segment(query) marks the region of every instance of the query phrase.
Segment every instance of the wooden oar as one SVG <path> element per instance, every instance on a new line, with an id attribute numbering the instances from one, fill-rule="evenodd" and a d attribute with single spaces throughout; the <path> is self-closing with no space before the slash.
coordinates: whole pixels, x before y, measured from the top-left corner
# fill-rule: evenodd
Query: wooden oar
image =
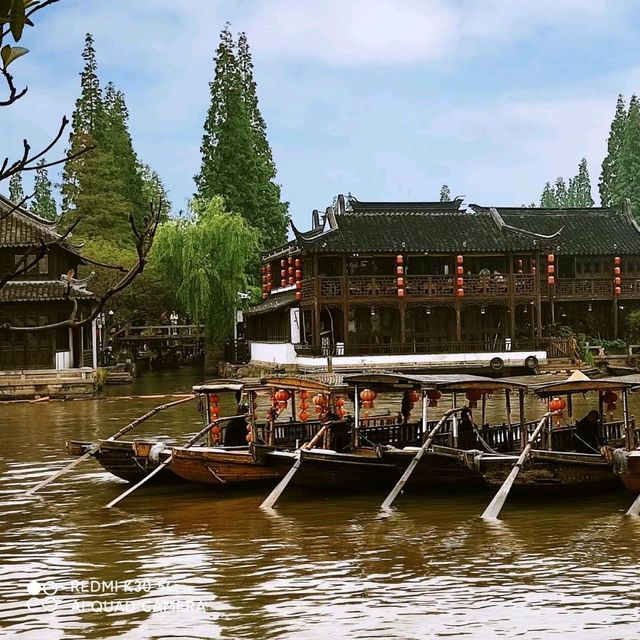
<path id="1" fill-rule="evenodd" d="M 301 465 L 302 459 L 302 449 L 311 449 L 320 439 L 330 425 L 330 423 L 324 425 L 312 439 L 309 443 L 305 444 L 296 452 L 295 461 L 292 467 L 278 484 L 261 504 L 259 508 L 268 509 L 273 507 Z"/>
<path id="2" fill-rule="evenodd" d="M 625 515 L 632 516 L 636 516 L 640 515 L 640 495 L 639 495 L 634 502 Z"/>
<path id="3" fill-rule="evenodd" d="M 181 404 L 199 397 L 195 395 L 191 395 L 185 398 L 158 406 L 153 409 L 124 427 L 107 439 L 107 441 L 111 441 L 116 440 L 124 435 L 154 415 L 161 411 L 176 405 Z M 31 495 L 45 486 L 49 484 L 59 477 L 65 474 L 79 464 L 90 457 L 99 450 L 99 444 L 93 443 L 84 455 L 78 458 L 37 485 L 26 492 L 26 495 Z"/>
<path id="4" fill-rule="evenodd" d="M 133 486 L 128 489 L 105 506 L 110 509 L 122 500 L 148 481 L 168 465 L 170 464 L 173 458 L 173 454 L 170 454 L 168 458 L 152 471 Z M 241 414 L 241 415 L 226 417 L 218 419 L 210 423 L 189 440 L 182 448 L 189 448 L 205 435 L 213 427 L 222 422 L 231 420 L 240 417 L 247 418 L 247 414 Z"/>
<path id="5" fill-rule="evenodd" d="M 448 417 L 457 412 L 461 411 L 463 407 L 458 407 L 450 410 L 445 413 L 437 424 L 433 427 L 426 440 L 414 457 L 400 479 L 381 505 L 382 509 L 389 509 L 403 488 L 409 478 L 420 461 L 422 457 L 431 444 L 436 434 L 445 423 Z"/>
<path id="6" fill-rule="evenodd" d="M 530 453 L 533 443 L 544 426 L 549 416 L 553 415 L 554 412 L 548 412 L 542 418 L 529 438 L 525 447 L 503 484 L 481 516 L 484 519 L 497 519 L 501 510 L 503 507 L 509 492 L 523 464 Z"/>

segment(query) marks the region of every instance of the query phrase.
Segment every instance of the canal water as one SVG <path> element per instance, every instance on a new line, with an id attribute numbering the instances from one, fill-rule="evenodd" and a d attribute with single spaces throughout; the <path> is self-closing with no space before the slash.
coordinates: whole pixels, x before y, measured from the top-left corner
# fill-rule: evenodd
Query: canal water
<path id="1" fill-rule="evenodd" d="M 108 436 L 164 399 L 160 398 L 130 399 L 126 396 L 185 391 L 201 379 L 195 370 L 143 376 L 133 386 L 109 388 L 109 397 L 97 400 L 0 405 L 0 638 L 24 639 L 111 638 L 143 639 L 156 638 L 528 638 L 615 639 L 640 637 L 640 520 L 622 517 L 632 498 L 624 492 L 551 501 L 510 499 L 499 523 L 490 525 L 478 518 L 491 496 L 482 494 L 401 496 L 393 513 L 382 516 L 378 508 L 383 495 L 317 497 L 286 494 L 272 514 L 258 510 L 266 491 L 217 493 L 192 486 L 143 488 L 110 511 L 103 506 L 128 486 L 109 475 L 93 459 L 31 498 L 23 492 L 69 460 L 63 450 L 65 439 L 91 440 Z M 194 403 L 187 403 L 152 418 L 137 434 L 183 441 L 202 424 Z M 531 418 L 543 411 L 541 405 L 530 399 Z"/>

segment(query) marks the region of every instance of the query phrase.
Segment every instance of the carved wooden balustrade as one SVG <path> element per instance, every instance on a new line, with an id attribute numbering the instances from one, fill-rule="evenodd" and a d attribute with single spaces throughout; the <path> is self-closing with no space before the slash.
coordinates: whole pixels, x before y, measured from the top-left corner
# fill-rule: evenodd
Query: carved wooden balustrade
<path id="1" fill-rule="evenodd" d="M 613 295 L 613 278 L 592 278 L 590 279 L 557 279 L 555 285 L 553 285 L 555 298 L 570 299 L 610 299 Z M 541 294 L 543 298 L 549 296 L 549 285 L 545 282 L 541 282 Z"/>
<path id="2" fill-rule="evenodd" d="M 320 299 L 339 299 L 345 297 L 352 299 L 387 297 L 397 297 L 397 282 L 395 276 L 319 276 L 318 281 Z M 531 297 L 535 296 L 535 276 L 528 274 L 505 275 L 494 274 L 486 276 L 472 275 L 464 276 L 464 296 L 483 298 L 509 295 Z M 405 277 L 405 289 L 407 298 L 450 298 L 455 296 L 457 285 L 455 276 L 441 275 L 417 275 Z M 313 299 L 314 278 L 304 279 L 302 290 L 304 300 Z"/>

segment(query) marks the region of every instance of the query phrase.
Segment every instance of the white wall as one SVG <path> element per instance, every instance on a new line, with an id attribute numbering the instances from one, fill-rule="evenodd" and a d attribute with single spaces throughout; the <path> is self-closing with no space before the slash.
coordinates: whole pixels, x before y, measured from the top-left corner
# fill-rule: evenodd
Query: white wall
<path id="1" fill-rule="evenodd" d="M 252 362 L 283 365 L 295 365 L 297 361 L 296 353 L 292 343 L 264 343 L 251 341 L 250 345 L 251 351 L 251 358 Z"/>

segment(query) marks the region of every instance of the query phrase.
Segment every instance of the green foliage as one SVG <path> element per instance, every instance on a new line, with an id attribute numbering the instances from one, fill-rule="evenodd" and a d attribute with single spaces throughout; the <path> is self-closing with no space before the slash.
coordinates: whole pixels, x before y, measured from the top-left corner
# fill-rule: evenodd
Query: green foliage
<path id="1" fill-rule="evenodd" d="M 34 195 L 31 203 L 30 210 L 37 215 L 44 219 L 52 221 L 56 220 L 57 216 L 57 206 L 52 194 L 52 184 L 48 176 L 47 170 L 45 167 L 46 162 L 43 157 L 39 162 L 36 170 L 34 182 Z"/>
<path id="2" fill-rule="evenodd" d="M 634 310 L 629 313 L 626 318 L 626 329 L 628 336 L 630 342 L 636 344 L 640 343 L 640 310 Z"/>
<path id="3" fill-rule="evenodd" d="M 451 197 L 450 190 L 448 185 L 444 184 L 441 188 L 440 193 L 440 202 L 449 202 L 451 201 Z"/>
<path id="4" fill-rule="evenodd" d="M 240 35 L 236 46 L 227 24 L 222 31 L 215 58 L 215 77 L 210 85 L 211 103 L 206 117 L 201 148 L 202 162 L 200 171 L 195 178 L 198 196 L 203 201 L 221 195 L 230 210 L 238 212 L 253 227 L 257 229 L 261 248 L 277 246 L 285 241 L 288 221 L 287 204 L 280 201 L 280 188 L 275 182 L 276 169 L 266 135 L 266 125 L 259 109 L 251 57 L 245 34 Z M 257 260 L 252 261 L 253 277 L 257 276 Z"/>
<path id="5" fill-rule="evenodd" d="M 586 158 L 583 158 L 579 164 L 577 176 L 569 180 L 568 187 L 562 177 L 558 177 L 553 186 L 549 181 L 545 185 L 541 197 L 540 206 L 546 208 L 569 208 L 574 207 L 589 208 L 593 206 L 594 202 L 591 195 L 591 188 L 589 175 Z"/>
<path id="6" fill-rule="evenodd" d="M 172 206 L 165 187 L 158 173 L 152 169 L 149 165 L 141 163 L 137 168 L 142 180 L 142 191 L 143 201 L 148 207 L 150 202 L 156 206 L 161 201 L 161 211 L 160 218 L 161 222 L 167 221 L 170 215 Z"/>
<path id="7" fill-rule="evenodd" d="M 620 155 L 624 139 L 624 135 L 627 115 L 626 108 L 623 96 L 619 95 L 617 101 L 615 114 L 610 128 L 610 132 L 607 144 L 607 154 L 603 161 L 599 184 L 600 195 L 602 206 L 613 206 L 619 203 L 617 201 L 618 194 L 616 193 L 620 168 Z"/>
<path id="8" fill-rule="evenodd" d="M 640 205 L 640 102 L 634 94 L 630 101 L 624 129 L 624 137 L 620 151 L 619 172 L 617 183 L 614 187 L 614 200 L 618 205 L 626 198 L 629 198 L 634 209 L 638 212 Z"/>
<path id="9" fill-rule="evenodd" d="M 590 346 L 596 346 L 605 348 L 605 350 L 622 350 L 626 348 L 627 344 L 624 340 L 620 339 L 610 340 L 598 338 L 594 338 L 590 340 Z"/>
<path id="10" fill-rule="evenodd" d="M 62 186 L 64 221 L 69 222 L 77 217 L 81 218 L 76 234 L 86 239 L 103 237 L 107 232 L 111 242 L 121 247 L 132 247 L 134 242 L 129 220 L 131 214 L 139 225 L 149 210 L 149 195 L 156 202 L 160 193 L 164 193 L 159 177 L 149 168 L 143 169 L 134 149 L 128 126 L 129 115 L 124 96 L 112 83 L 108 84 L 103 96 L 100 84 L 93 38 L 87 33 L 83 55 L 85 63 L 81 76 L 81 94 L 77 101 L 73 115 L 69 152 L 74 153 L 90 148 L 87 152 L 65 163 Z M 167 201 L 164 208 L 167 216 L 170 205 Z"/>
<path id="11" fill-rule="evenodd" d="M 11 176 L 9 180 L 9 198 L 12 202 L 17 203 L 21 202 L 25 196 L 22 182 L 22 178 L 20 173 L 16 173 Z"/>
<path id="12" fill-rule="evenodd" d="M 208 200 L 193 200 L 192 211 L 186 219 L 167 222 L 159 228 L 152 254 L 165 278 L 166 286 L 176 291 L 178 300 L 191 316 L 194 322 L 205 324 L 207 334 L 214 343 L 221 343 L 232 334 L 234 311 L 237 304 L 237 292 L 246 290 L 245 268 L 257 248 L 257 233 L 242 216 L 226 211 L 223 199 L 218 196 Z"/>

